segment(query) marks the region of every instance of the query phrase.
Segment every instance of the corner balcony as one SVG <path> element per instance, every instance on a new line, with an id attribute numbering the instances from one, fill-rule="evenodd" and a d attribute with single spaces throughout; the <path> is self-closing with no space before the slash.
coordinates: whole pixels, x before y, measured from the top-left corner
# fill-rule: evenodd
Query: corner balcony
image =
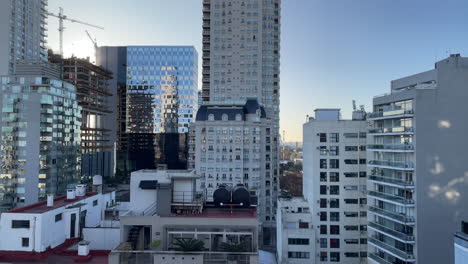
<path id="1" fill-rule="evenodd" d="M 369 222 L 368 224 L 368 228 L 369 228 L 380 233 L 382 233 L 389 237 L 394 238 L 392 239 L 398 240 L 404 243 L 415 243 L 415 236 L 411 235 L 395 230 L 392 228 L 373 222 Z"/>
<path id="2" fill-rule="evenodd" d="M 371 144 L 367 145 L 367 151 L 387 152 L 414 152 L 414 145 L 412 144 Z"/>
<path id="3" fill-rule="evenodd" d="M 408 161 L 404 162 L 405 161 L 398 161 L 378 160 L 371 160 L 367 163 L 369 167 L 375 167 L 382 168 L 399 170 L 408 171 L 413 171 L 414 169 L 414 165 L 412 162 Z"/>
<path id="4" fill-rule="evenodd" d="M 410 262 L 414 262 L 415 260 L 414 256 L 412 252 L 406 252 L 402 250 L 396 248 L 392 246 L 373 237 L 368 237 L 368 243 L 373 246 L 391 255 L 404 261 Z"/>
<path id="5" fill-rule="evenodd" d="M 414 134 L 414 130 L 413 127 L 408 127 L 401 126 L 397 127 L 377 128 L 370 128 L 368 132 L 371 135 L 377 136 L 378 135 L 410 135 Z"/>
<path id="6" fill-rule="evenodd" d="M 384 111 L 376 112 L 367 114 L 367 119 L 370 120 L 378 120 L 389 119 L 404 118 L 413 117 L 415 111 L 411 110 L 405 110 L 400 107 L 393 106 L 395 107 L 390 107 L 384 108 Z"/>
<path id="7" fill-rule="evenodd" d="M 381 257 L 376 254 L 372 253 L 368 253 L 368 259 L 369 259 L 373 262 L 368 262 L 370 263 L 387 264 L 395 264 L 392 262 L 388 261 L 385 259 Z"/>
<path id="8" fill-rule="evenodd" d="M 387 194 L 374 191 L 368 191 L 368 197 L 379 200 L 398 205 L 405 207 L 413 207 L 415 202 L 414 200 L 410 198 L 406 198 L 398 196 L 395 196 Z"/>
<path id="9" fill-rule="evenodd" d="M 374 206 L 368 206 L 368 211 L 381 217 L 386 218 L 399 223 L 407 225 L 414 225 L 415 221 L 414 217 L 407 216 L 407 215 L 394 212 L 390 211 Z"/>
<path id="10" fill-rule="evenodd" d="M 400 179 L 396 179 L 388 177 L 378 176 L 374 175 L 370 175 L 368 178 L 370 182 L 376 183 L 389 186 L 406 189 L 414 189 L 414 182 Z"/>

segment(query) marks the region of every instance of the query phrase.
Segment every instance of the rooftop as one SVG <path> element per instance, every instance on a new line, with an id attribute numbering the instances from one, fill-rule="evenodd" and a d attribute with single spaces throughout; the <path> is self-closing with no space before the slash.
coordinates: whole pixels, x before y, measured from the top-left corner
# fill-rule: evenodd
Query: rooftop
<path id="1" fill-rule="evenodd" d="M 87 193 L 83 196 L 76 196 L 76 198 L 71 200 L 66 200 L 66 195 L 62 196 L 60 196 L 54 199 L 54 205 L 50 207 L 47 206 L 47 201 L 44 201 L 36 203 L 26 206 L 14 209 L 4 213 L 18 213 L 37 214 L 41 214 L 61 207 L 65 207 L 92 196 L 97 195 L 97 193 Z"/>
<path id="2" fill-rule="evenodd" d="M 232 208 L 205 207 L 201 213 L 197 214 L 185 213 L 169 216 L 164 217 L 191 217 L 212 218 L 257 218 L 257 211 L 255 207 L 247 208 L 239 208 L 233 207 Z"/>

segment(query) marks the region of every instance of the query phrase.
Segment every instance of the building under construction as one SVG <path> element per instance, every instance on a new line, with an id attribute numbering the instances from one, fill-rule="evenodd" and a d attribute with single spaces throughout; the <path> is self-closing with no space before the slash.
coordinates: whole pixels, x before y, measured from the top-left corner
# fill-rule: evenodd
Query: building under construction
<path id="1" fill-rule="evenodd" d="M 113 94 L 109 91 L 108 81 L 112 79 L 112 73 L 100 67 L 93 64 L 87 59 L 82 59 L 74 57 L 62 59 L 62 57 L 49 51 L 49 61 L 58 65 L 62 68 L 62 79 L 76 86 L 78 103 L 82 108 L 81 145 L 82 160 L 81 163 L 81 176 L 88 176 L 101 175 L 105 177 L 113 177 L 113 150 L 114 144 L 111 134 L 114 129 L 115 124 L 110 117 L 113 112 L 110 107 L 110 99 Z"/>

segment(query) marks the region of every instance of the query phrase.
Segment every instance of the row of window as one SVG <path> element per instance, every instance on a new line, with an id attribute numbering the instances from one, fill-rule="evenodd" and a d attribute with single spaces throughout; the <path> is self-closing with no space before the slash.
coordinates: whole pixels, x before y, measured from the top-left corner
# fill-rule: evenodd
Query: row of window
<path id="1" fill-rule="evenodd" d="M 326 207 L 333 208 L 340 208 L 340 200 L 337 198 L 332 198 L 328 199 L 322 198 L 319 200 L 320 208 L 328 208 Z M 357 199 L 343 199 L 346 205 L 347 204 L 358 204 L 359 201 L 359 204 L 363 205 L 367 204 L 367 199 L 365 198 L 359 198 L 359 200 Z"/>
<path id="2" fill-rule="evenodd" d="M 334 235 L 339 235 L 340 231 L 339 232 L 340 228 L 339 225 L 330 225 L 330 232 L 328 232 L 328 230 L 327 225 L 320 225 L 319 230 L 320 228 L 320 234 L 327 235 L 328 233 Z M 345 230 L 348 231 L 358 230 L 358 229 L 356 229 L 358 226 L 356 225 L 352 226 L 344 226 Z M 367 225 L 359 225 L 359 226 L 359 230 L 362 231 L 367 231 Z"/>
<path id="3" fill-rule="evenodd" d="M 327 146 L 321 146 L 319 147 L 320 153 L 320 155 L 325 156 L 323 155 L 338 156 L 339 154 L 339 146 L 330 146 L 328 149 Z M 358 151 L 358 149 L 362 151 L 366 151 L 366 146 L 345 146 L 345 151 Z"/>
<path id="4" fill-rule="evenodd" d="M 365 177 L 367 176 L 367 172 L 363 171 L 364 172 L 349 172 L 343 173 L 345 177 L 350 178 L 359 177 Z M 339 172 L 329 172 L 329 181 L 332 182 L 339 182 L 340 177 L 339 176 Z M 323 182 L 327 182 L 327 172 L 320 172 L 320 181 Z"/>
<path id="5" fill-rule="evenodd" d="M 367 163 L 366 159 L 344 159 L 344 163 L 347 165 L 361 164 L 365 164 Z M 329 168 L 334 169 L 339 169 L 340 165 L 339 167 L 340 160 L 338 159 L 329 159 Z M 320 159 L 319 162 L 319 167 L 322 169 L 327 169 L 327 159 Z"/>
<path id="6" fill-rule="evenodd" d="M 367 256 L 367 252 L 345 252 L 344 255 L 349 258 L 356 257 L 366 258 Z M 330 262 L 340 262 L 340 252 L 330 252 Z M 328 252 L 320 252 L 319 254 L 320 258 L 320 262 L 321 261 L 325 262 L 328 261 Z"/>
<path id="7" fill-rule="evenodd" d="M 343 212 L 344 216 L 347 217 L 356 217 L 360 216 L 361 217 L 365 217 L 367 216 L 367 212 L 365 211 L 361 211 L 359 212 Z M 340 221 L 340 216 L 339 212 L 329 212 L 330 217 L 330 221 Z M 328 221 L 327 216 L 327 212 L 321 212 L 319 213 L 320 217 L 320 221 Z"/>
<path id="8" fill-rule="evenodd" d="M 327 142 L 338 143 L 339 141 L 339 133 L 318 133 L 319 138 L 320 142 Z M 366 138 L 366 132 L 361 132 L 357 133 L 343 133 L 343 136 L 346 138 Z"/>

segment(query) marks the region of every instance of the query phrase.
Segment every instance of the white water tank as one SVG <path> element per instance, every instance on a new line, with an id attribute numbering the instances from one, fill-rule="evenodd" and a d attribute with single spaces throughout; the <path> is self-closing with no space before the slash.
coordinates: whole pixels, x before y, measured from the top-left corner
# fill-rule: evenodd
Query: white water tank
<path id="1" fill-rule="evenodd" d="M 47 207 L 52 207 L 54 204 L 54 195 L 52 194 L 47 194 Z"/>
<path id="2" fill-rule="evenodd" d="M 103 180 L 101 175 L 97 175 L 93 176 L 93 185 L 102 185 Z"/>
<path id="3" fill-rule="evenodd" d="M 73 189 L 67 189 L 67 200 L 71 200 L 75 199 L 75 190 Z"/>
<path id="4" fill-rule="evenodd" d="M 76 196 L 84 196 L 86 193 L 86 185 L 84 184 L 79 184 L 75 186 L 76 190 Z"/>
<path id="5" fill-rule="evenodd" d="M 78 243 L 78 256 L 88 256 L 89 254 L 89 246 L 90 242 L 88 241 L 83 240 Z"/>

